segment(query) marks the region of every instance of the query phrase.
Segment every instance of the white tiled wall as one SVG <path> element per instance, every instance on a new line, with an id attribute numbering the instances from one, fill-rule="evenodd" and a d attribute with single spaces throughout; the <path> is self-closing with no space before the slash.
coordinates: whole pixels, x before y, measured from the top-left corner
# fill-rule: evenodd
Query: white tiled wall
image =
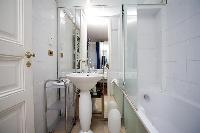
<path id="1" fill-rule="evenodd" d="M 161 87 L 161 39 L 160 18 L 159 9 L 139 9 L 138 12 L 138 39 L 138 49 L 138 88 L 139 90 L 148 89 L 148 90 L 154 88 L 153 90 L 158 89 Z"/>
<path id="2" fill-rule="evenodd" d="M 185 101 L 200 107 L 200 0 L 168 0 L 167 6 L 163 8 L 161 13 L 162 15 L 162 31 L 163 35 L 162 48 L 162 65 L 163 70 L 162 74 L 163 84 L 163 88 L 165 93 L 185 100 Z"/>
<path id="3" fill-rule="evenodd" d="M 139 83 L 138 85 L 139 89 L 158 88 L 160 92 L 179 98 L 189 103 L 200 107 L 200 0 L 168 0 L 168 4 L 159 11 L 154 9 L 138 10 L 138 73 Z"/>
<path id="4" fill-rule="evenodd" d="M 57 32 L 56 25 L 57 21 L 56 10 L 56 2 L 53 0 L 33 0 L 32 7 L 33 5 L 32 23 L 33 35 L 33 51 L 36 55 L 36 56 L 33 60 L 33 65 L 34 87 L 34 109 L 35 113 L 34 115 L 35 123 L 35 127 L 36 133 L 43 133 L 45 128 L 44 125 L 44 101 L 43 97 L 44 93 L 43 84 L 44 86 L 44 81 L 48 79 L 56 79 L 56 75 L 57 71 L 56 66 L 56 30 Z M 50 103 L 54 102 L 56 99 L 56 92 L 52 90 L 49 94 L 49 99 Z M 50 49 L 54 51 L 54 56 L 48 56 L 48 49 Z M 55 119 L 57 116 L 56 114 L 51 118 Z"/>
<path id="5" fill-rule="evenodd" d="M 152 103 L 149 109 L 144 104 L 144 107 L 147 112 L 148 117 L 159 131 L 169 133 L 168 129 L 175 133 L 182 132 L 180 133 L 186 132 L 199 133 L 199 124 L 198 126 L 200 116 L 199 112 L 200 108 L 200 0 L 168 0 L 168 4 L 160 9 L 162 10 L 148 9 L 139 9 L 138 14 L 138 87 L 139 91 L 146 89 L 151 89 L 151 91 L 144 91 L 145 93 L 149 93 Z M 159 118 L 159 122 L 154 121 L 150 116 L 155 113 Z M 165 128 L 163 127 L 159 127 L 163 121 L 165 126 L 169 123 L 173 123 L 173 126 Z M 157 106 L 153 102 L 153 98 L 157 98 L 159 105 Z M 157 95 L 151 95 L 152 90 Z M 152 112 L 153 108 L 155 108 L 156 112 Z M 166 119 L 161 118 L 166 115 Z M 162 111 L 163 114 L 159 116 Z"/>

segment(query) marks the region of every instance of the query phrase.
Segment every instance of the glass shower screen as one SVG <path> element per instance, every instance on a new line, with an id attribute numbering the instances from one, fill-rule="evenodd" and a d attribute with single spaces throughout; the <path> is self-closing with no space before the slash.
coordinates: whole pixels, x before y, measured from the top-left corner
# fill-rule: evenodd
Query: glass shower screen
<path id="1" fill-rule="evenodd" d="M 123 25 L 124 29 L 124 88 L 127 93 L 128 95 L 129 93 L 129 97 L 133 103 L 136 103 L 137 87 L 137 7 L 135 6 L 126 6 L 125 4 L 124 9 L 123 19 L 124 27 Z"/>

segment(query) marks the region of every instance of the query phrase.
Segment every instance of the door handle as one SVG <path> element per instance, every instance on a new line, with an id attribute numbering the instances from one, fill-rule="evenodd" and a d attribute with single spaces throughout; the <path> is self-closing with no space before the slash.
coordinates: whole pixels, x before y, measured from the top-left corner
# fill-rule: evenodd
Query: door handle
<path id="1" fill-rule="evenodd" d="M 35 53 L 30 54 L 32 53 L 30 52 L 26 52 L 25 55 L 27 58 L 35 57 Z"/>
<path id="2" fill-rule="evenodd" d="M 35 54 L 30 52 L 26 52 L 25 55 L 26 58 L 30 59 L 31 57 L 35 57 Z M 30 61 L 28 60 L 26 63 L 27 68 L 28 67 L 32 67 L 30 66 L 32 65 Z"/>

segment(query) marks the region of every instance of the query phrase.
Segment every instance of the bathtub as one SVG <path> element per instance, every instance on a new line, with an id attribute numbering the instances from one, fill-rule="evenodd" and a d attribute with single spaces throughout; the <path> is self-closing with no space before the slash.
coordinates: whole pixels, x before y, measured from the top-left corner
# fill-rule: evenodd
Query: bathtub
<path id="1" fill-rule="evenodd" d="M 136 112 L 138 116 L 144 125 L 150 133 L 200 133 L 200 108 L 187 102 L 183 99 L 179 99 L 174 97 L 165 95 L 160 93 L 156 93 L 151 91 L 140 91 L 138 95 L 138 109 Z"/>

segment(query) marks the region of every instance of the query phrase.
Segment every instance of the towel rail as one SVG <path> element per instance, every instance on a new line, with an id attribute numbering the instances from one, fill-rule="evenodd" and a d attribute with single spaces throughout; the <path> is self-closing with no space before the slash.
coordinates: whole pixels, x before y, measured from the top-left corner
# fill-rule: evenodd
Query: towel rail
<path id="1" fill-rule="evenodd" d="M 128 95 L 126 91 L 127 90 L 125 90 L 120 87 L 119 86 L 116 82 L 117 81 L 112 82 L 118 87 L 123 94 L 126 99 L 130 105 L 133 110 L 136 111 L 138 110 L 134 103 L 133 102 Z"/>
<path id="2" fill-rule="evenodd" d="M 65 128 L 67 133 L 70 133 L 71 132 L 71 128 L 70 130 L 66 125 L 69 120 L 68 115 L 68 110 L 69 112 L 68 108 L 70 108 L 67 106 L 70 106 L 68 102 L 70 101 L 66 99 L 69 97 L 70 91 L 69 86 L 70 88 L 71 81 L 67 79 L 65 78 L 67 77 L 60 77 L 59 79 L 51 80 L 53 79 L 47 80 L 45 81 L 44 86 L 44 97 L 45 113 L 45 125 L 46 129 L 45 127 L 46 132 L 45 130 L 46 133 L 51 132 L 51 127 L 50 130 L 48 129 L 47 122 L 47 112 L 48 110 L 52 110 L 52 109 L 53 108 L 49 108 L 47 106 L 47 88 L 49 88 L 48 83 L 57 82 L 63 82 L 64 84 L 64 92 L 65 96 L 64 98 L 64 102 L 62 103 L 61 95 L 59 93 L 59 102 L 56 102 L 57 105 L 58 103 L 58 106 L 54 106 L 56 107 L 54 108 L 53 109 L 54 110 L 57 110 L 61 112 L 61 110 L 64 109 L 64 110 L 65 114 Z M 73 98 L 72 96 L 73 101 L 72 105 L 74 106 L 75 104 L 74 95 L 73 93 Z M 61 106 L 60 105 L 61 104 L 64 104 L 64 108 L 63 109 L 63 105 Z M 56 88 L 59 89 L 59 87 Z M 71 92 L 74 93 L 74 92 L 75 91 Z M 74 120 L 73 123 L 75 122 Z M 62 107 L 62 109 L 60 108 Z"/>

